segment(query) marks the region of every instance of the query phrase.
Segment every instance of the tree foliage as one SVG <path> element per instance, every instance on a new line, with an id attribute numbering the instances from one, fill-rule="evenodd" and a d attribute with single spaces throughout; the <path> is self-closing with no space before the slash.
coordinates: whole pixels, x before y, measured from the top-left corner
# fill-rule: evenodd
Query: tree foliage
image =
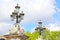
<path id="1" fill-rule="evenodd" d="M 29 37 L 27 40 L 36 40 L 38 38 L 39 34 L 39 33 L 35 31 L 35 32 L 32 33 L 28 32 L 24 33 Z"/>
<path id="2" fill-rule="evenodd" d="M 42 34 L 44 40 L 60 40 L 60 31 L 55 31 L 51 32 L 47 30 L 45 30 Z"/>
<path id="3" fill-rule="evenodd" d="M 60 40 L 60 31 L 52 31 L 52 32 L 47 29 L 43 31 L 42 34 L 42 38 L 45 40 Z M 40 35 L 38 34 L 40 33 L 36 31 L 32 33 L 28 32 L 26 32 L 26 34 L 29 38 L 26 40 L 36 40 Z"/>

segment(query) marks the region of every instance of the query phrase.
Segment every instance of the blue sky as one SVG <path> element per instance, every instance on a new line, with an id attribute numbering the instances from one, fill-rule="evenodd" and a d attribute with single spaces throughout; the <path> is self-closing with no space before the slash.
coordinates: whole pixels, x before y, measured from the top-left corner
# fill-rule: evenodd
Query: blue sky
<path id="1" fill-rule="evenodd" d="M 11 20 L 10 16 L 14 10 L 14 8 L 18 2 L 21 8 L 20 9 L 21 12 L 23 10 L 25 14 L 24 19 L 25 20 L 22 20 L 20 24 L 25 30 L 26 31 L 31 31 L 29 32 L 33 31 L 34 28 L 38 25 L 38 21 L 41 20 L 42 20 L 43 24 L 43 26 L 44 26 L 50 30 L 53 31 L 59 30 L 60 28 L 60 0 L 0 0 L 0 35 L 8 32 L 10 28 L 12 28 L 15 22 L 16 21 L 11 21 Z M 51 30 L 51 28 L 52 28 L 52 29 Z"/>

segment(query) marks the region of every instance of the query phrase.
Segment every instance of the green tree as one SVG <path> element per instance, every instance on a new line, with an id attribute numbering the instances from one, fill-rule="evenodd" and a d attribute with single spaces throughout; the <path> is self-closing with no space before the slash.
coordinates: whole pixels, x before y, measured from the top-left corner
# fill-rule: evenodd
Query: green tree
<path id="1" fill-rule="evenodd" d="M 60 31 L 55 31 L 51 32 L 47 29 L 43 31 L 42 36 L 44 40 L 60 40 Z"/>
<path id="2" fill-rule="evenodd" d="M 45 40 L 60 40 L 60 31 L 50 31 L 47 29 L 45 30 L 43 30 L 42 34 L 42 38 Z M 27 40 L 35 40 L 39 37 L 37 36 L 40 36 L 38 31 L 36 31 L 32 33 L 28 32 L 24 33 L 29 37 Z"/>
<path id="3" fill-rule="evenodd" d="M 29 38 L 26 40 L 36 40 L 38 38 L 39 34 L 39 33 L 35 31 L 36 32 L 30 33 L 31 32 L 26 32 L 26 34 Z"/>

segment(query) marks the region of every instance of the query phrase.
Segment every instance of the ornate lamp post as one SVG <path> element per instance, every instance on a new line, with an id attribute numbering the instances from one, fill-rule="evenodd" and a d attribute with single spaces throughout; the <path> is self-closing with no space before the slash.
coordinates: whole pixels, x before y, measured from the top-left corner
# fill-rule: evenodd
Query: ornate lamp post
<path id="1" fill-rule="evenodd" d="M 16 23 L 13 27 L 13 28 L 9 30 L 9 35 L 11 36 L 8 36 L 9 39 L 14 40 L 25 40 L 29 37 L 24 34 L 24 29 L 22 27 L 21 29 L 18 23 L 20 23 L 23 18 L 24 14 L 22 10 L 20 14 L 20 11 L 19 13 L 20 7 L 17 3 L 17 7 L 16 5 L 15 8 L 14 12 L 12 12 L 12 15 L 10 15 L 12 19 L 13 22 L 15 18 L 16 19 Z M 7 37 L 7 36 L 6 35 L 6 37 Z"/>
<path id="2" fill-rule="evenodd" d="M 16 19 L 16 23 L 18 23 L 22 20 L 24 15 L 23 11 L 20 12 L 22 13 L 19 13 L 20 7 L 19 5 L 18 7 L 18 3 L 16 7 L 15 5 L 15 9 L 13 13 L 12 11 L 12 15 L 10 15 L 12 19 L 13 22 L 15 18 Z"/>
<path id="3" fill-rule="evenodd" d="M 19 28 L 21 27 L 17 24 L 20 22 L 21 22 L 21 19 L 22 21 L 24 14 L 22 10 L 21 13 L 19 13 L 20 7 L 17 3 L 17 7 L 16 5 L 15 8 L 14 13 L 13 11 L 11 15 L 10 15 L 12 19 L 13 22 L 15 18 L 16 19 L 16 23 L 13 27 L 13 28 L 9 30 L 9 34 L 5 35 L 2 36 L 4 37 L 0 40 L 27 40 L 25 39 L 30 38 L 24 34 L 24 29 L 23 28 Z"/>
<path id="4" fill-rule="evenodd" d="M 38 27 L 37 26 L 35 30 L 37 30 L 41 36 L 43 30 L 47 28 L 43 28 L 42 26 L 42 22 L 41 21 L 37 23 L 39 24 Z"/>

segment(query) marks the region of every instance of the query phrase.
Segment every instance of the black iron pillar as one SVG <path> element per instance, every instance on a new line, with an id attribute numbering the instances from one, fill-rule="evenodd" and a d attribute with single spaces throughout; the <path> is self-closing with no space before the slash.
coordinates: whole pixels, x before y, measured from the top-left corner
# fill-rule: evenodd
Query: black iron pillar
<path id="1" fill-rule="evenodd" d="M 18 21 L 18 12 L 16 15 L 16 23 L 20 23 Z"/>
<path id="2" fill-rule="evenodd" d="M 20 5 L 19 7 L 17 3 L 17 6 L 15 6 L 17 12 L 16 15 L 16 23 L 20 23 L 18 21 L 18 15 L 20 7 Z"/>

